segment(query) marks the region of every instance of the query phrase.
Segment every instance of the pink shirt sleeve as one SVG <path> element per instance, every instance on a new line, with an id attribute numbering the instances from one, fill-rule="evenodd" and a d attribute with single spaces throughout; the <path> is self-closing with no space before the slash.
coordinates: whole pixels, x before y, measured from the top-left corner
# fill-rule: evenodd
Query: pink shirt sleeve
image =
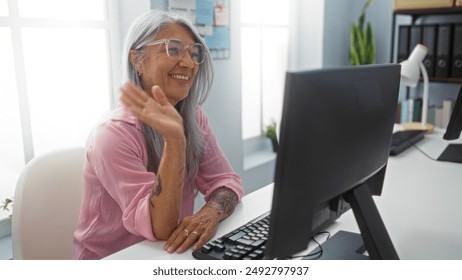
<path id="1" fill-rule="evenodd" d="M 141 235 L 150 240 L 157 240 L 153 234 L 151 224 L 149 206 L 149 198 L 152 187 L 156 179 L 156 175 L 146 170 L 146 165 L 143 161 L 147 161 L 145 149 L 142 145 L 144 140 L 140 139 L 141 135 L 133 124 L 129 124 L 122 121 L 118 122 L 111 122 L 102 130 L 96 130 L 96 133 L 102 133 L 94 138 L 97 142 L 89 147 L 91 149 L 89 161 L 101 184 L 116 203 L 122 212 L 122 221 L 126 230 L 136 235 Z M 111 209 L 105 209 L 105 211 L 111 211 Z"/>

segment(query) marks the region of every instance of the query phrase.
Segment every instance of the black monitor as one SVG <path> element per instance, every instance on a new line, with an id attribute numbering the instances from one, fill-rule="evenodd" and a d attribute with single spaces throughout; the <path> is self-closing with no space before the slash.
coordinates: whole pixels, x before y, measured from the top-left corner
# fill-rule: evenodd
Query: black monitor
<path id="1" fill-rule="evenodd" d="M 334 222 L 342 213 L 352 208 L 361 233 L 364 244 L 371 259 L 399 259 L 373 200 L 372 195 L 381 195 L 384 180 L 398 99 L 400 79 L 400 64 L 384 64 L 383 65 L 351 66 L 341 68 L 304 71 L 289 71 L 286 75 L 285 89 L 280 134 L 280 144 L 277 156 L 269 235 L 265 253 L 267 258 L 286 258 L 306 249 L 311 238 L 327 225 Z M 341 247 L 334 250 L 341 251 Z"/>
<path id="2" fill-rule="evenodd" d="M 461 85 L 455 104 L 452 110 L 451 116 L 444 135 L 443 134 L 443 139 L 448 140 L 454 140 L 459 138 L 462 130 L 462 85 Z M 446 161 L 453 162 L 462 163 L 462 144 L 449 144 L 438 158 L 439 161 Z"/>

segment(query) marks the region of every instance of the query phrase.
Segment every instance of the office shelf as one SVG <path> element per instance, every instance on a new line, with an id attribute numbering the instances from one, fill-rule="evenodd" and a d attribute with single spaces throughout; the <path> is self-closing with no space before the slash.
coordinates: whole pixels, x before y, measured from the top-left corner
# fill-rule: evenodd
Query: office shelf
<path id="1" fill-rule="evenodd" d="M 416 18 L 412 21 L 415 21 L 418 17 L 422 16 L 433 15 L 442 15 L 457 14 L 462 13 L 462 7 L 453 7 L 449 8 L 437 8 L 415 9 L 409 9 L 395 10 L 393 11 L 394 15 L 407 15 L 411 16 Z"/>
<path id="2" fill-rule="evenodd" d="M 448 15 L 462 15 L 462 6 L 456 6 L 458 7 L 440 8 L 436 8 L 414 9 L 396 9 L 393 11 L 392 26 L 391 50 L 390 57 L 390 62 L 395 62 L 394 54 L 395 54 L 396 20 L 397 16 L 410 16 L 413 25 L 419 18 L 427 16 Z M 451 78 L 453 77 L 444 78 L 430 77 L 430 82 L 443 83 L 462 83 L 462 78 Z"/>
<path id="3" fill-rule="evenodd" d="M 429 82 L 449 83 L 462 83 L 462 78 L 454 78 L 448 77 L 450 78 L 445 78 L 431 77 L 433 78 L 429 78 Z"/>

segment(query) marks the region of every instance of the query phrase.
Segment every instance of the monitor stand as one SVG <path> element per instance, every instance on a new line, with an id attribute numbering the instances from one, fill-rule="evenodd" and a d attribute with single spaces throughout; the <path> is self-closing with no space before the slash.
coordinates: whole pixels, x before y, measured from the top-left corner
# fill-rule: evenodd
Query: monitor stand
<path id="1" fill-rule="evenodd" d="M 365 254 L 366 250 L 362 238 L 360 234 L 351 232 L 343 231 L 339 231 L 333 235 L 333 236 L 323 243 L 321 244 L 322 248 L 322 254 L 317 258 L 318 254 L 315 254 L 321 249 L 317 248 L 310 252 L 310 255 L 315 257 L 306 257 L 307 260 L 315 258 L 317 260 L 367 260 L 370 258 Z"/>
<path id="2" fill-rule="evenodd" d="M 449 144 L 438 158 L 437 160 L 440 161 L 445 161 L 449 162 L 462 163 L 462 144 Z"/>
<path id="3" fill-rule="evenodd" d="M 399 258 L 373 199 L 370 189 L 367 182 L 365 182 L 345 193 L 344 197 L 346 201 L 350 203 L 352 209 L 361 234 L 359 237 L 351 233 L 346 237 L 340 236 L 340 238 L 348 241 L 337 241 L 337 247 L 333 242 L 333 245 L 328 245 L 329 240 L 320 245 L 325 246 L 333 247 L 333 251 L 338 251 L 346 258 L 351 257 L 354 259 L 364 254 L 356 252 L 360 248 L 363 240 L 370 259 L 377 260 L 398 260 Z M 354 242 L 351 247 L 345 248 L 348 242 Z M 326 257 L 339 259 L 341 256 L 327 256 Z M 340 252 L 345 249 L 347 252 Z"/>

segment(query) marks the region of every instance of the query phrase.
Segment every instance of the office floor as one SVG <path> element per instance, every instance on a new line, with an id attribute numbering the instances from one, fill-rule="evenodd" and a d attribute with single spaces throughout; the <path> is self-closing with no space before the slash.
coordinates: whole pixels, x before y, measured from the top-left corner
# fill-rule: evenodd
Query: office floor
<path id="1" fill-rule="evenodd" d="M 12 240 L 11 235 L 10 235 L 0 238 L 0 260 L 7 260 L 12 259 Z"/>

